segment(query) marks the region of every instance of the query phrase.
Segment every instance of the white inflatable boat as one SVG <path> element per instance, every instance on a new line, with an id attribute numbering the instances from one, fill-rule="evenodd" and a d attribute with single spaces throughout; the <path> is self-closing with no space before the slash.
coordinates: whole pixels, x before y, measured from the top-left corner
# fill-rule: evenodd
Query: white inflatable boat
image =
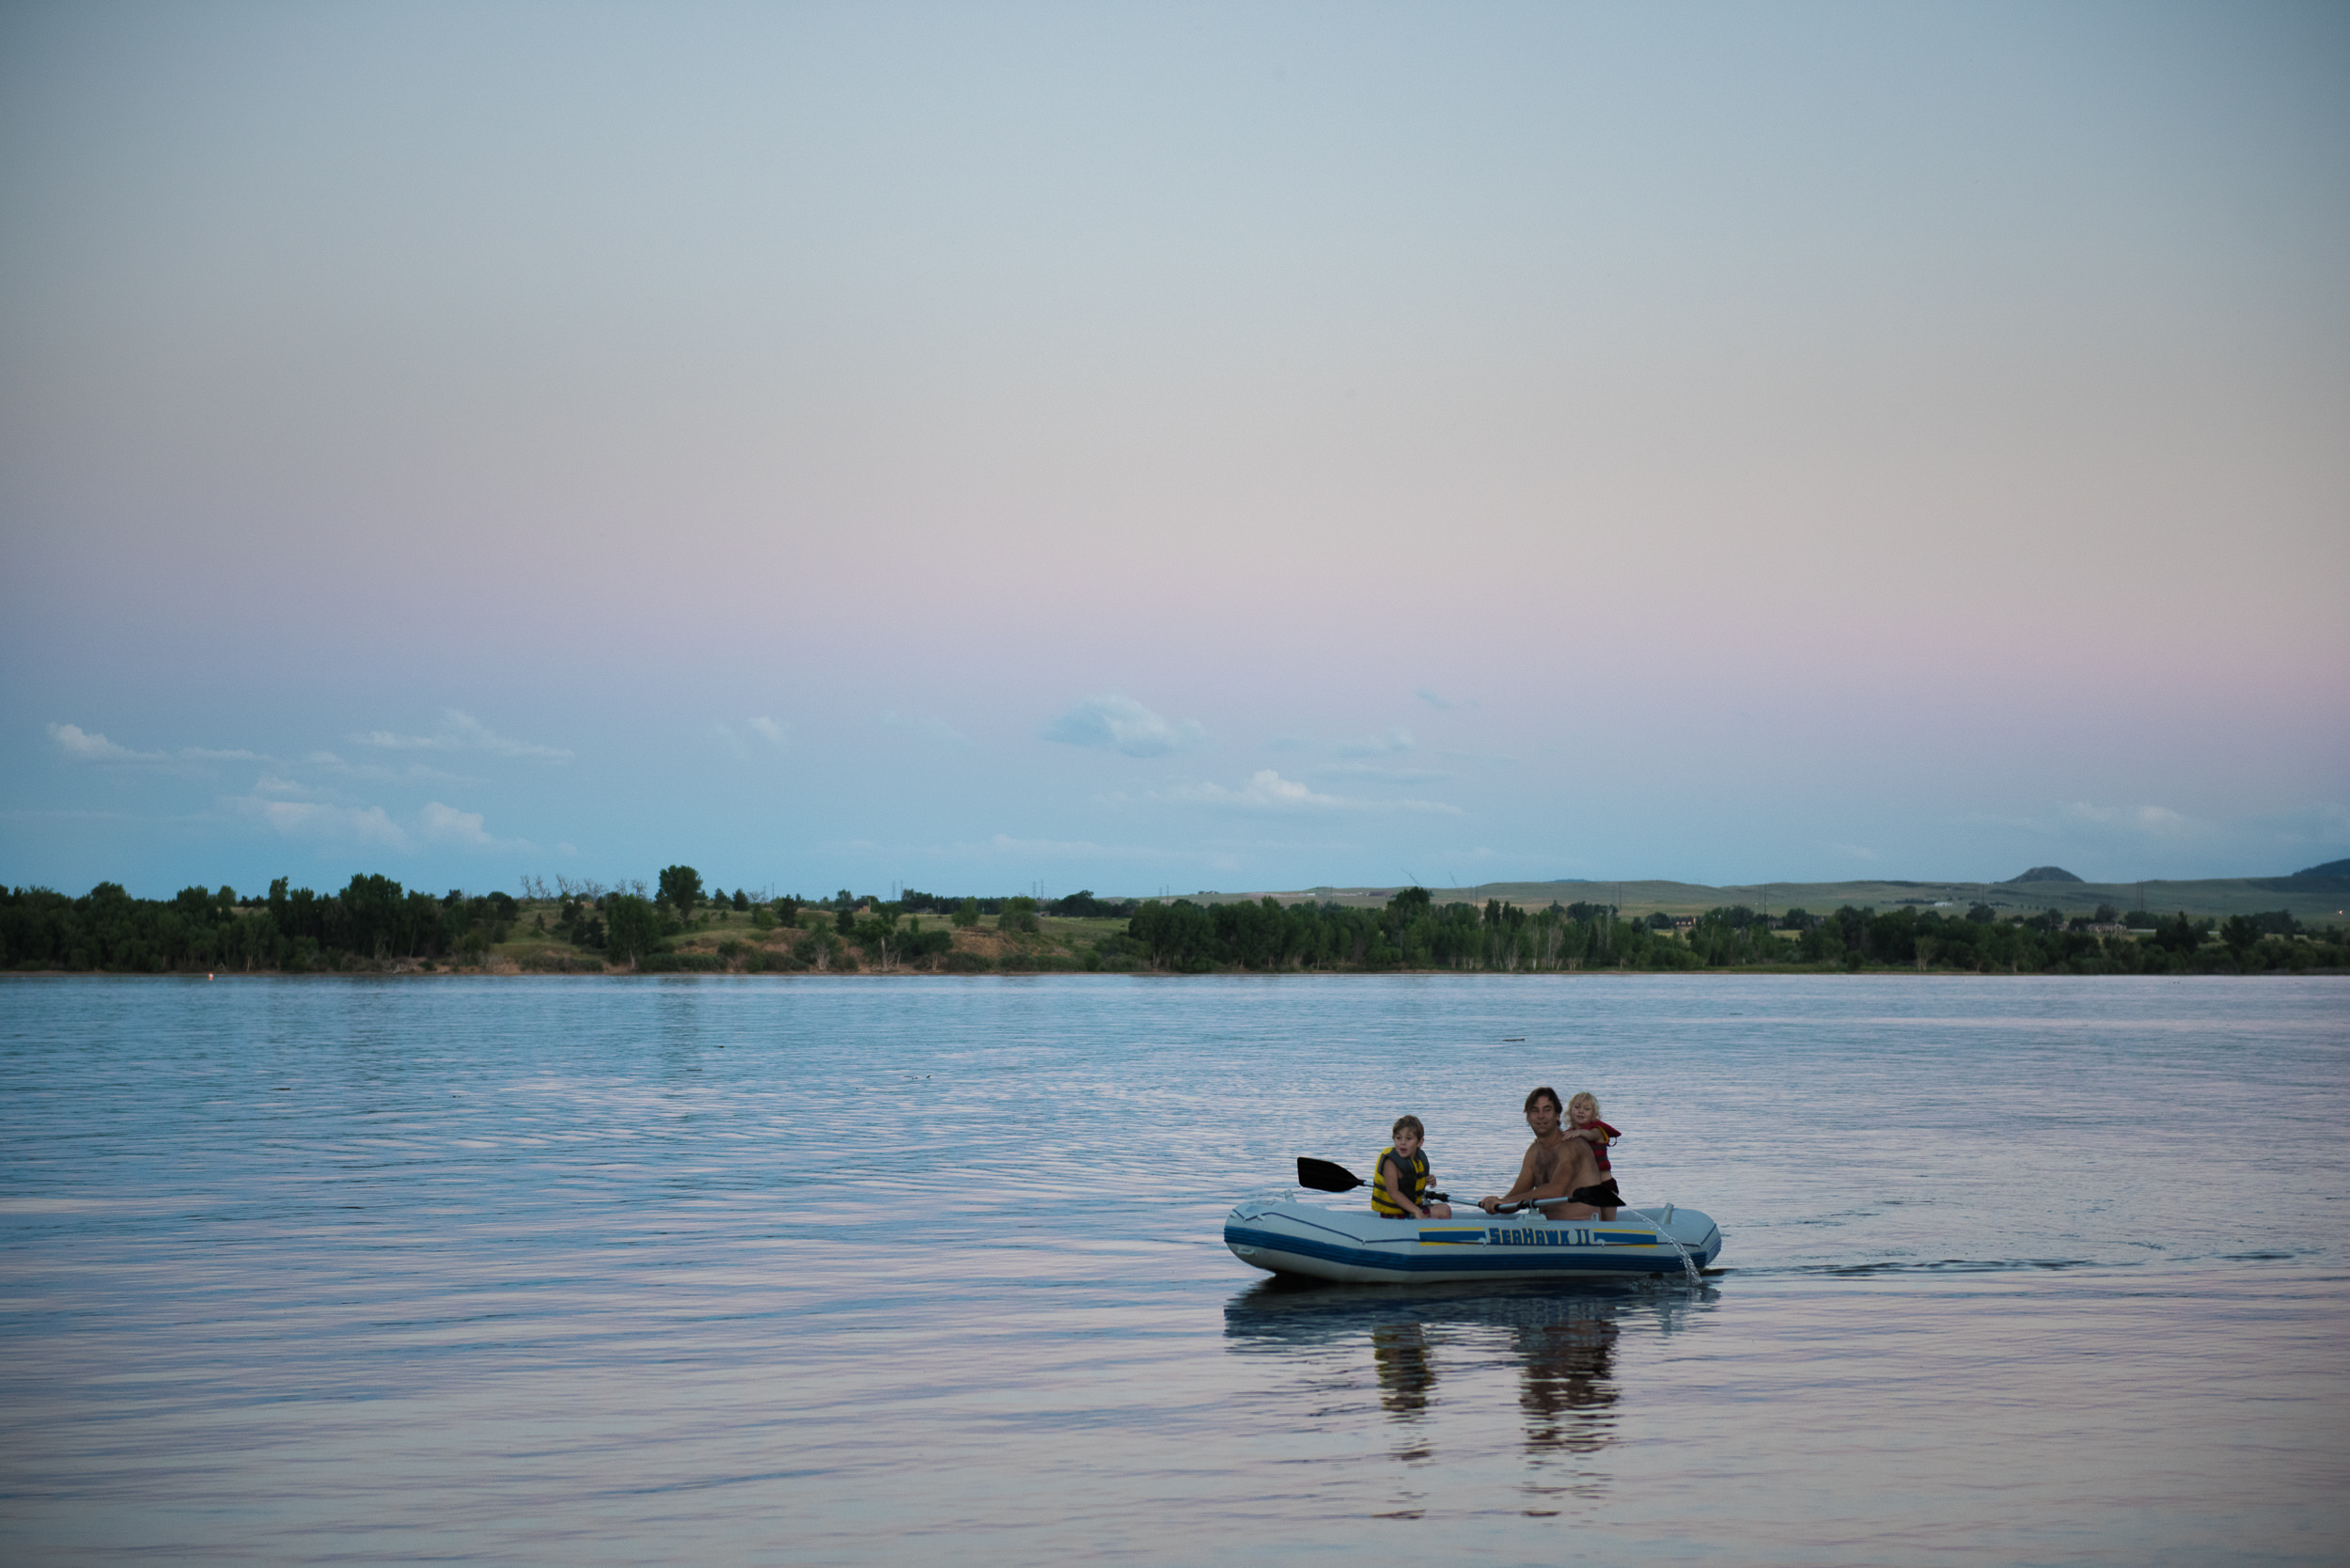
<path id="1" fill-rule="evenodd" d="M 1225 1220 L 1224 1241 L 1238 1259 L 1262 1270 L 1358 1283 L 1508 1280 L 1673 1274 L 1709 1265 L 1722 1251 L 1722 1236 L 1713 1220 L 1702 1213 L 1668 1204 L 1647 1208 L 1620 1208 L 1616 1219 L 1548 1220 L 1537 1211 L 1491 1216 L 1465 1205 L 1449 1219 L 1386 1218 L 1362 1208 L 1336 1209 L 1290 1200 L 1250 1200 L 1235 1207 Z"/>

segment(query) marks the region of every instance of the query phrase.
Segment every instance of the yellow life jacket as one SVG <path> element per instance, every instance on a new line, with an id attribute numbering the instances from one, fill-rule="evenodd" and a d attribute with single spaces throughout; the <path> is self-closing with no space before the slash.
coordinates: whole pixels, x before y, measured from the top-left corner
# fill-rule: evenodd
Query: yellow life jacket
<path id="1" fill-rule="evenodd" d="M 1399 1185 L 1414 1204 L 1423 1204 L 1423 1197 L 1431 1184 L 1431 1169 L 1424 1149 L 1408 1159 L 1397 1153 L 1391 1145 L 1378 1153 L 1373 1162 L 1374 1176 L 1371 1185 L 1371 1204 L 1375 1214 L 1391 1217 L 1412 1217 L 1409 1211 L 1393 1203 L 1386 1195 L 1384 1179 L 1386 1164 L 1392 1160 L 1399 1168 Z"/>

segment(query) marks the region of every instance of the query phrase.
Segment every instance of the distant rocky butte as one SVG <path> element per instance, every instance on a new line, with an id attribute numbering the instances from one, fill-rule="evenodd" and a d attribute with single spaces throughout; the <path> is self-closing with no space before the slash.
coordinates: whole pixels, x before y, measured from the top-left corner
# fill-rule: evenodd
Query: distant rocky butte
<path id="1" fill-rule="evenodd" d="M 2010 881 L 2010 885 L 2017 884 L 2053 882 L 2058 883 L 2082 883 L 2084 879 L 2061 868 L 2053 866 L 2033 867 Z"/>

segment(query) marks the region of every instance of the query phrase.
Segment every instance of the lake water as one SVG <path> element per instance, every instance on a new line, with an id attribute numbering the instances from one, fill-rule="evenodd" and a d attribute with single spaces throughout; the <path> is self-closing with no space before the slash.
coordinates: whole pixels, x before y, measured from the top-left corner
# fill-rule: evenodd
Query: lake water
<path id="1" fill-rule="evenodd" d="M 1577 977 L 30 980 L 0 984 L 0 1552 L 10 1561 L 709 1563 L 1428 1562 L 2340 1562 L 2350 1548 L 2350 980 Z M 1221 1215 L 1243 1194 L 1284 1191 L 1301 1152 L 1367 1169 L 1395 1114 L 1419 1113 L 1440 1184 L 1471 1197 L 1506 1186 L 1525 1139 L 1519 1102 L 1536 1082 L 1601 1096 L 1627 1196 L 1704 1209 L 1728 1239 L 1704 1285 L 1288 1289 L 1240 1264 L 1219 1243 Z"/>

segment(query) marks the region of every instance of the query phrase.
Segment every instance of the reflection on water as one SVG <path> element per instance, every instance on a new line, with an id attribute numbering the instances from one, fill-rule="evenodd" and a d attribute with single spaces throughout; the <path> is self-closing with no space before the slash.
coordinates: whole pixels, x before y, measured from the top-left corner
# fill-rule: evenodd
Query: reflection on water
<path id="1" fill-rule="evenodd" d="M 1580 1313 L 1562 1323 L 1520 1325 L 1512 1329 L 1513 1345 L 1522 1361 L 1520 1404 L 1527 1417 L 1527 1443 L 1529 1450 L 1559 1449 L 1588 1454 L 1606 1445 L 1614 1436 L 1611 1410 L 1619 1396 L 1612 1379 L 1612 1357 L 1620 1329 L 1612 1312 L 1595 1311 L 1587 1316 Z"/>
<path id="2" fill-rule="evenodd" d="M 1556 1513 L 1560 1497 L 1595 1497 L 1606 1481 L 1595 1462 L 1618 1437 L 1619 1349 L 1626 1334 L 1664 1339 L 1698 1325 L 1717 1296 L 1713 1286 L 1695 1293 L 1658 1281 L 1496 1291 L 1489 1286 L 1355 1287 L 1276 1278 L 1261 1282 L 1230 1301 L 1225 1310 L 1227 1344 L 1237 1354 L 1277 1356 L 1294 1368 L 1301 1388 L 1325 1403 L 1333 1381 L 1366 1347 L 1380 1406 L 1391 1428 L 1393 1458 L 1409 1465 L 1441 1459 L 1447 1402 L 1435 1392 L 1440 1382 L 1451 1382 L 1459 1415 L 1481 1415 L 1503 1390 L 1481 1372 L 1503 1372 L 1513 1377 L 1522 1418 L 1530 1513 Z"/>
<path id="3" fill-rule="evenodd" d="M 1424 1325 L 1417 1322 L 1376 1324 L 1369 1332 L 1383 1409 L 1408 1428 L 1418 1429 L 1429 1404 L 1429 1395 L 1437 1378 Z M 1397 1450 L 1398 1459 L 1414 1460 L 1429 1457 L 1430 1450 L 1416 1443 Z"/>

